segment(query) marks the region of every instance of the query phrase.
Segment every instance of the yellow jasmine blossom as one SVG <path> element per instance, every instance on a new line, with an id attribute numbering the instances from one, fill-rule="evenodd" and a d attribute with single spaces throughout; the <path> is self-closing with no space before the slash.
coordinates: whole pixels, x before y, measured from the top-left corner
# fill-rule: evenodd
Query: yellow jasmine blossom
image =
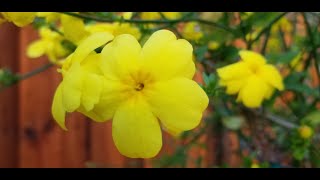
<path id="1" fill-rule="evenodd" d="M 106 45 L 99 56 L 97 66 L 101 70 L 103 77 L 102 83 L 96 83 L 102 86 L 100 97 L 90 104 L 90 108 L 85 108 L 80 97 L 86 97 L 85 93 L 79 93 L 75 102 L 76 105 L 66 111 L 66 106 L 62 106 L 62 101 L 68 101 L 71 105 L 76 93 L 68 90 L 63 91 L 59 86 L 54 99 L 53 108 L 53 115 L 62 127 L 64 127 L 64 111 L 71 112 L 78 108 L 79 111 L 97 121 L 105 121 L 113 118 L 112 129 L 112 135 L 116 146 L 120 153 L 128 157 L 135 158 L 150 158 L 155 156 L 160 150 L 162 146 L 162 138 L 161 127 L 174 135 L 184 131 L 193 129 L 200 123 L 203 112 L 208 105 L 208 97 L 199 85 L 192 79 L 195 73 L 195 65 L 192 59 L 192 45 L 184 39 L 176 39 L 175 34 L 167 30 L 161 30 L 153 33 L 142 48 L 134 36 L 127 34 L 119 35 L 111 42 Z M 67 66 L 73 68 L 74 61 L 78 63 L 79 54 L 86 50 L 85 54 L 90 54 L 94 49 L 93 47 L 99 47 L 102 43 L 98 44 L 94 41 L 85 40 L 79 45 L 85 47 L 91 47 L 86 49 L 76 50 L 72 57 L 73 61 Z M 74 90 L 78 92 L 85 89 L 74 86 L 79 80 L 73 76 L 73 80 L 70 75 L 70 82 L 66 82 L 64 77 L 63 87 L 67 83 Z M 105 39 L 104 44 L 108 41 Z"/>
<path id="2" fill-rule="evenodd" d="M 285 17 L 283 18 L 282 18 L 273 25 L 271 29 L 271 34 L 273 35 L 278 34 L 280 29 L 285 33 L 291 33 L 293 30 L 293 26 L 291 22 Z"/>
<path id="3" fill-rule="evenodd" d="M 108 32 L 116 36 L 123 34 L 130 34 L 134 36 L 134 37 L 138 39 L 142 36 L 141 35 L 139 28 L 127 23 L 120 23 L 122 24 L 115 22 L 117 23 L 101 23 L 91 24 L 86 26 L 86 30 L 91 33 L 100 32 Z"/>
<path id="4" fill-rule="evenodd" d="M 39 17 L 41 17 L 45 18 L 48 23 L 51 23 L 56 21 L 60 19 L 61 16 L 62 15 L 56 12 L 37 12 L 36 16 L 37 15 Z"/>
<path id="5" fill-rule="evenodd" d="M 182 36 L 185 38 L 189 40 L 193 40 L 196 41 L 200 40 L 203 36 L 203 31 L 202 33 L 200 25 L 196 22 L 188 22 L 190 23 L 186 23 L 184 29 L 183 27 Z"/>
<path id="6" fill-rule="evenodd" d="M 300 135 L 303 139 L 308 139 L 312 136 L 313 132 L 313 131 L 310 127 L 306 125 L 302 125 L 302 126 L 298 128 L 298 131 Z"/>
<path id="7" fill-rule="evenodd" d="M 281 75 L 275 67 L 269 64 L 267 64 L 265 58 L 261 55 L 257 53 L 252 51 L 243 50 L 239 52 L 241 59 L 239 62 L 217 69 L 218 76 L 220 77 L 220 85 L 226 87 L 226 93 L 231 95 L 238 94 L 237 101 L 239 102 L 243 102 L 244 105 L 250 108 L 256 108 L 260 106 L 264 99 L 268 99 L 273 95 L 274 89 L 283 90 L 284 88 Z"/>
<path id="8" fill-rule="evenodd" d="M 142 12 L 141 15 L 141 19 L 146 20 L 152 20 L 161 19 L 161 14 L 158 12 Z M 181 17 L 181 13 L 179 12 L 162 12 L 163 16 L 167 19 L 173 20 L 171 19 L 177 19 Z"/>
<path id="9" fill-rule="evenodd" d="M 219 48 L 220 44 L 216 41 L 209 41 L 208 44 L 208 49 L 211 50 L 215 50 Z"/>
<path id="10" fill-rule="evenodd" d="M 60 59 L 65 57 L 72 52 L 63 47 L 61 43 L 64 38 L 59 34 L 56 32 L 52 31 L 48 28 L 46 27 L 42 27 L 39 32 L 40 36 L 40 39 L 33 42 L 28 46 L 27 52 L 27 56 L 30 58 L 37 58 L 44 55 L 47 55 L 50 61 L 54 63 L 55 63 Z"/>
<path id="11" fill-rule="evenodd" d="M 252 163 L 251 168 L 260 168 L 260 165 L 256 163 Z"/>
<path id="12" fill-rule="evenodd" d="M 212 21 L 216 21 L 220 19 L 223 15 L 223 12 L 201 12 L 200 15 L 201 19 Z"/>
<path id="13" fill-rule="evenodd" d="M 66 39 L 67 39 L 77 45 L 80 44 L 81 41 L 87 37 L 88 37 L 89 34 L 90 33 L 85 30 L 85 25 L 82 19 L 67 15 L 63 15 L 65 14 L 59 16 L 61 16 L 61 22 L 62 30 Z"/>
<path id="14" fill-rule="evenodd" d="M 96 33 L 83 41 L 77 48 L 63 63 L 62 69 L 58 70 L 63 74 L 63 81 L 59 85 L 54 96 L 52 108 L 52 113 L 54 118 L 61 127 L 66 130 L 65 123 L 65 116 L 66 112 L 82 111 L 86 112 L 92 110 L 94 105 L 98 103 L 104 85 L 103 77 L 98 67 L 97 61 L 100 55 L 95 53 L 94 50 L 99 47 L 103 45 L 107 42 L 113 39 L 112 35 L 108 33 Z"/>
<path id="15" fill-rule="evenodd" d="M 36 14 L 35 12 L 1 12 L 1 13 L 3 17 L 6 21 L 14 23 L 17 26 L 22 27 L 27 25 L 33 22 L 34 18 L 35 18 Z M 0 20 L 3 21 L 5 20 Z"/>

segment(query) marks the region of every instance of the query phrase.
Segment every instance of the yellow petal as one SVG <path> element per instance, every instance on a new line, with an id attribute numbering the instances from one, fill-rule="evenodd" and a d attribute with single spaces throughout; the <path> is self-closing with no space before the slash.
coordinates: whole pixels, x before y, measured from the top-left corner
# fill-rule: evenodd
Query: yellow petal
<path id="1" fill-rule="evenodd" d="M 103 75 L 101 70 L 100 66 L 99 62 L 100 63 L 101 54 L 99 53 L 98 55 L 94 50 L 92 53 L 88 55 L 88 57 L 83 60 L 81 64 L 82 69 L 87 72 L 96 74 L 101 75 Z"/>
<path id="2" fill-rule="evenodd" d="M 95 104 L 96 104 L 99 102 L 102 89 L 103 86 L 102 77 L 94 74 L 88 73 L 84 76 L 83 77 L 83 83 L 82 94 L 81 103 L 87 112 L 93 109 Z"/>
<path id="3" fill-rule="evenodd" d="M 37 58 L 43 55 L 44 55 L 46 46 L 47 44 L 46 42 L 41 40 L 37 40 L 37 41 L 31 43 L 28 47 L 27 52 L 27 56 L 30 58 Z"/>
<path id="4" fill-rule="evenodd" d="M 260 71 L 259 70 L 259 75 L 261 78 L 272 86 L 278 89 L 279 90 L 283 90 L 284 88 L 283 81 L 282 83 L 282 78 L 279 72 L 274 66 L 270 65 L 264 65 Z"/>
<path id="5" fill-rule="evenodd" d="M 67 112 L 72 112 L 76 110 L 80 105 L 81 101 L 81 94 L 83 79 L 83 72 L 81 72 L 81 68 L 79 63 L 74 63 L 71 67 L 68 72 L 65 73 L 64 78 L 62 82 L 63 83 L 62 94 L 62 100 L 64 107 Z"/>
<path id="6" fill-rule="evenodd" d="M 227 87 L 227 91 L 225 92 L 228 94 L 232 94 L 230 95 L 238 93 L 241 88 L 246 85 L 247 81 L 248 78 L 243 78 L 241 79 L 233 80 L 225 82 L 225 86 Z"/>
<path id="7" fill-rule="evenodd" d="M 109 120 L 113 117 L 115 112 L 121 103 L 123 103 L 127 98 L 128 100 L 128 96 L 125 92 L 124 94 L 123 91 L 126 87 L 124 86 L 120 83 L 116 81 L 111 81 L 103 79 L 102 84 L 103 87 L 99 101 L 94 107 L 91 111 L 87 111 L 82 107 L 80 107 L 79 111 L 89 117 L 93 120 L 99 122 L 103 122 Z"/>
<path id="8" fill-rule="evenodd" d="M 131 35 L 127 34 L 123 34 L 118 36 L 111 42 L 105 46 L 101 53 L 101 69 L 106 77 L 110 79 L 117 78 L 122 78 L 127 76 L 131 73 L 137 71 L 141 49 L 139 42 Z"/>
<path id="9" fill-rule="evenodd" d="M 260 54 L 253 51 L 243 50 L 242 49 L 239 53 L 240 56 L 242 60 L 248 64 L 252 67 L 256 67 L 259 66 L 264 65 L 266 62 L 265 58 Z"/>
<path id="10" fill-rule="evenodd" d="M 144 45 L 142 51 L 143 64 L 143 68 L 148 70 L 152 73 L 156 80 L 165 80 L 170 79 L 176 77 L 185 77 L 190 79 L 194 76 L 195 70 L 195 66 L 192 60 L 192 55 L 193 49 L 191 44 L 187 41 L 183 39 L 177 40 L 175 35 L 171 31 L 165 30 L 159 30 L 153 34 L 147 41 Z"/>
<path id="11" fill-rule="evenodd" d="M 265 94 L 265 99 L 270 99 L 274 92 L 275 88 L 268 84 L 267 87 L 268 87 Z"/>
<path id="12" fill-rule="evenodd" d="M 131 19 L 131 18 L 133 14 L 133 12 L 124 12 L 122 16 L 123 16 L 124 19 Z"/>
<path id="13" fill-rule="evenodd" d="M 61 83 L 56 90 L 53 100 L 52 109 L 52 113 L 53 117 L 60 126 L 62 129 L 67 130 L 66 126 L 65 125 L 65 114 L 66 112 L 63 105 L 62 100 L 62 88 L 63 84 Z"/>
<path id="14" fill-rule="evenodd" d="M 82 19 L 74 17 L 67 15 L 61 15 L 61 24 L 63 28 L 63 32 L 65 37 L 72 42 L 76 44 L 78 44 L 81 40 L 87 36 L 88 36 L 88 32 L 85 29 L 85 25 Z"/>
<path id="15" fill-rule="evenodd" d="M 35 12 L 2 12 L 2 14 L 4 17 L 6 19 L 11 22 L 12 22 L 17 26 L 22 27 L 27 25 L 33 22 L 34 18 L 35 18 L 36 14 Z"/>
<path id="16" fill-rule="evenodd" d="M 224 66 L 226 67 L 218 68 L 217 71 L 219 78 L 225 81 L 226 80 L 233 80 L 245 78 L 251 75 L 252 75 L 252 73 L 249 68 L 247 64 L 241 61 L 240 62 L 234 63 L 230 65 Z"/>
<path id="17" fill-rule="evenodd" d="M 242 101 L 244 105 L 250 108 L 256 108 L 260 106 L 263 100 L 266 95 L 268 88 L 267 84 L 255 75 L 253 75 L 248 79 L 247 83 L 240 91 L 240 92 L 239 96 L 241 97 L 241 101 Z"/>
<path id="18" fill-rule="evenodd" d="M 113 39 L 113 35 L 109 34 L 111 33 L 99 32 L 101 33 L 97 33 L 93 34 L 84 40 L 77 48 L 73 54 L 72 59 L 73 59 L 72 62 L 80 62 L 84 60 L 87 56 L 97 48 L 105 44 Z"/>
<path id="19" fill-rule="evenodd" d="M 135 99 L 132 99 L 121 105 L 115 114 L 112 124 L 112 133 L 113 139 L 117 148 L 122 155 L 132 158 L 151 158 L 158 154 L 162 146 L 162 138 L 160 126 L 157 119 L 153 114 L 148 106 L 144 101 L 139 98 Z"/>
<path id="20" fill-rule="evenodd" d="M 209 100 L 205 92 L 200 87 L 196 82 L 186 78 L 176 78 L 171 80 L 156 83 L 152 89 L 148 92 L 146 92 L 146 96 L 154 114 L 158 117 L 163 125 L 168 129 L 174 130 L 176 132 L 189 130 L 195 128 L 200 123 L 202 116 L 203 111 L 207 108 Z"/>

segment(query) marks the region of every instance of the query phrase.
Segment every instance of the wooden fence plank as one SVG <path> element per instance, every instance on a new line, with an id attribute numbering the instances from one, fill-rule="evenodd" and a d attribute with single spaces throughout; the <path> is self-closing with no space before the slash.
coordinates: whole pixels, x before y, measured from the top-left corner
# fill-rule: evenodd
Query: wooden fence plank
<path id="1" fill-rule="evenodd" d="M 18 90 L 16 85 L 7 89 L 0 93 L 0 167 L 17 167 L 17 146 L 18 142 L 17 127 L 17 121 L 18 99 Z M 19 33 L 19 29 L 11 24 L 7 23 L 0 26 L 0 69 L 5 67 L 10 69 L 14 72 L 18 71 L 18 65 L 19 51 L 18 47 Z"/>
<path id="2" fill-rule="evenodd" d="M 112 122 L 108 121 L 103 123 L 91 122 L 91 150 L 90 161 L 95 165 L 99 167 L 125 167 L 126 165 L 126 158 L 119 153 L 114 144 L 112 137 L 112 130 L 111 132 L 112 126 Z"/>
<path id="3" fill-rule="evenodd" d="M 20 125 L 21 142 L 19 152 L 20 157 L 19 162 L 20 167 L 84 167 L 87 156 L 87 148 L 85 148 L 86 136 L 86 124 L 85 117 L 77 115 L 72 115 L 68 117 L 67 123 L 69 130 L 68 132 L 64 132 L 54 121 L 51 114 L 51 106 L 54 93 L 58 84 L 61 80 L 61 78 L 56 71 L 57 67 L 53 67 L 42 73 L 20 83 L 20 117 L 19 119 Z M 22 52 L 20 62 L 22 74 L 36 68 L 48 62 L 45 58 L 40 58 L 36 60 L 30 60 L 25 55 L 27 45 L 37 37 L 37 33 L 29 27 L 23 29 L 21 32 L 21 40 L 20 51 Z"/>

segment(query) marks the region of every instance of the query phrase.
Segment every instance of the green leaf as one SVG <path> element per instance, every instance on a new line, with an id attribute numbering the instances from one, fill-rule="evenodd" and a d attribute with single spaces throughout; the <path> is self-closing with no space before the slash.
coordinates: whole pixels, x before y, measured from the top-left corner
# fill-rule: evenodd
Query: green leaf
<path id="1" fill-rule="evenodd" d="M 316 126 L 320 124 L 320 112 L 319 110 L 315 110 L 317 111 L 314 111 L 310 113 L 301 120 L 301 122 L 307 123 L 307 124 L 312 126 Z"/>
<path id="2" fill-rule="evenodd" d="M 203 45 L 205 46 L 201 46 L 195 49 L 195 51 L 194 51 L 197 61 L 202 62 L 205 58 L 205 54 L 207 53 L 208 49 L 207 45 Z"/>

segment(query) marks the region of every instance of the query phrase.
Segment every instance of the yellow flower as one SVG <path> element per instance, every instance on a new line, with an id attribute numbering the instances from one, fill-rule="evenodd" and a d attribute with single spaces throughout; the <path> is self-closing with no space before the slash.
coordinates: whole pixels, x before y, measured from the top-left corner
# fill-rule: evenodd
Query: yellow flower
<path id="1" fill-rule="evenodd" d="M 142 12 L 141 15 L 141 19 L 146 20 L 152 20 L 161 19 L 161 16 L 159 12 Z M 179 12 L 163 12 L 161 13 L 165 16 L 164 17 L 171 20 L 180 18 L 181 17 L 181 13 Z"/>
<path id="2" fill-rule="evenodd" d="M 203 32 L 202 32 L 199 24 L 195 22 L 188 22 L 190 23 L 186 23 L 184 29 L 183 27 L 182 36 L 185 38 L 189 40 L 193 40 L 196 41 L 200 40 L 203 36 Z"/>
<path id="3" fill-rule="evenodd" d="M 109 39 L 102 41 L 102 37 L 96 37 L 99 43 L 93 40 L 96 36 L 95 34 L 82 42 L 68 62 L 67 68 L 67 73 L 74 73 L 64 75 L 63 81 L 59 86 L 54 98 L 52 111 L 55 118 L 61 126 L 65 128 L 64 121 L 65 112 L 79 111 L 96 121 L 105 121 L 113 118 L 112 129 L 112 135 L 116 146 L 120 153 L 131 158 L 150 158 L 155 156 L 160 150 L 162 146 L 162 139 L 161 126 L 174 135 L 184 131 L 193 129 L 200 123 L 203 112 L 208 105 L 208 97 L 199 85 L 192 79 L 195 73 L 195 65 L 192 60 L 192 45 L 184 39 L 177 40 L 175 35 L 171 32 L 166 30 L 161 30 L 153 33 L 142 48 L 136 38 L 128 34 L 119 35 L 111 42 L 106 45 L 96 59 L 92 57 L 91 62 L 96 64 L 99 70 L 92 70 L 92 72 L 101 72 L 102 76 L 96 73 L 97 76 L 102 77 L 102 83 L 98 82 L 94 85 L 88 86 L 99 92 L 92 93 L 90 89 L 84 88 L 79 79 L 79 74 L 82 74 L 81 78 L 88 76 L 82 73 L 77 74 L 75 69 L 84 66 L 78 63 L 88 55 L 92 53 L 96 55 L 93 51 L 96 48 L 107 42 Z M 82 100 L 85 98 L 94 102 L 88 104 Z M 94 98 L 88 97 L 90 95 L 95 95 Z M 101 92 L 98 86 L 102 86 Z"/>
<path id="4" fill-rule="evenodd" d="M 77 45 L 84 39 L 89 36 L 89 31 L 88 33 L 85 29 L 85 25 L 82 19 L 67 15 L 63 15 L 65 14 L 59 16 L 61 16 L 61 22 L 62 30 L 66 39 L 67 39 Z"/>
<path id="5" fill-rule="evenodd" d="M 212 21 L 216 21 L 220 19 L 223 15 L 223 12 L 201 12 L 200 15 L 201 19 Z"/>
<path id="6" fill-rule="evenodd" d="M 303 139 L 308 139 L 312 136 L 313 132 L 313 131 L 310 127 L 306 125 L 303 125 L 299 127 L 298 130 L 298 131 L 300 135 Z"/>
<path id="7" fill-rule="evenodd" d="M 260 165 L 256 163 L 252 163 L 251 168 L 260 168 Z"/>
<path id="8" fill-rule="evenodd" d="M 16 26 L 22 27 L 27 25 L 33 22 L 34 18 L 35 18 L 36 14 L 35 12 L 1 12 L 2 15 L 5 20 L 9 22 L 13 22 Z M 0 21 L 4 21 L 3 19 Z"/>
<path id="9" fill-rule="evenodd" d="M 139 39 L 141 36 L 141 34 L 138 28 L 130 24 L 126 23 L 121 23 L 123 24 L 117 23 L 99 23 L 95 24 L 91 24 L 86 26 L 86 30 L 92 34 L 92 33 L 101 32 L 108 32 L 116 36 L 123 34 L 130 34 L 134 36 L 135 38 Z"/>
<path id="10" fill-rule="evenodd" d="M 63 74 L 63 81 L 59 85 L 54 96 L 52 108 L 52 113 L 54 118 L 60 126 L 64 129 L 66 129 L 65 124 L 65 116 L 66 112 L 71 112 L 82 109 L 82 111 L 88 111 L 92 110 L 94 105 L 98 103 L 102 89 L 105 84 L 104 83 L 102 74 L 97 66 L 97 59 L 99 59 L 100 55 L 95 53 L 95 49 L 103 45 L 107 42 L 113 39 L 112 35 L 108 33 L 96 33 L 83 41 L 77 48 L 63 63 L 62 69 L 58 70 Z"/>
<path id="11" fill-rule="evenodd" d="M 283 18 L 282 18 L 273 25 L 271 29 L 271 34 L 273 35 L 278 34 L 280 29 L 285 33 L 291 33 L 293 30 L 293 26 L 291 22 L 285 17 Z"/>
<path id="12" fill-rule="evenodd" d="M 265 58 L 261 55 L 252 51 L 243 50 L 239 52 L 239 53 L 242 60 L 236 63 L 217 69 L 218 76 L 220 77 L 220 85 L 226 87 L 226 93 L 232 95 L 238 93 L 237 101 L 240 102 L 242 101 L 244 105 L 251 108 L 255 108 L 259 107 L 264 99 L 269 99 L 272 95 L 275 88 L 279 90 L 283 90 L 284 88 L 281 75 L 275 67 L 269 64 L 267 64 Z"/>
<path id="13" fill-rule="evenodd" d="M 209 41 L 208 44 L 208 49 L 211 50 L 215 50 L 219 48 L 220 44 L 216 41 Z"/>
<path id="14" fill-rule="evenodd" d="M 54 12 L 37 12 L 37 14 L 35 14 L 39 17 L 41 17 L 45 18 L 48 23 L 51 23 L 56 21 L 60 19 L 61 15 L 61 14 Z"/>
<path id="15" fill-rule="evenodd" d="M 27 56 L 30 58 L 37 58 L 46 54 L 51 62 L 55 63 L 60 59 L 65 57 L 69 54 L 71 53 L 71 52 L 64 48 L 61 43 L 64 38 L 56 32 L 52 31 L 48 28 L 44 27 L 40 29 L 40 39 L 33 42 L 28 46 L 27 52 Z"/>

